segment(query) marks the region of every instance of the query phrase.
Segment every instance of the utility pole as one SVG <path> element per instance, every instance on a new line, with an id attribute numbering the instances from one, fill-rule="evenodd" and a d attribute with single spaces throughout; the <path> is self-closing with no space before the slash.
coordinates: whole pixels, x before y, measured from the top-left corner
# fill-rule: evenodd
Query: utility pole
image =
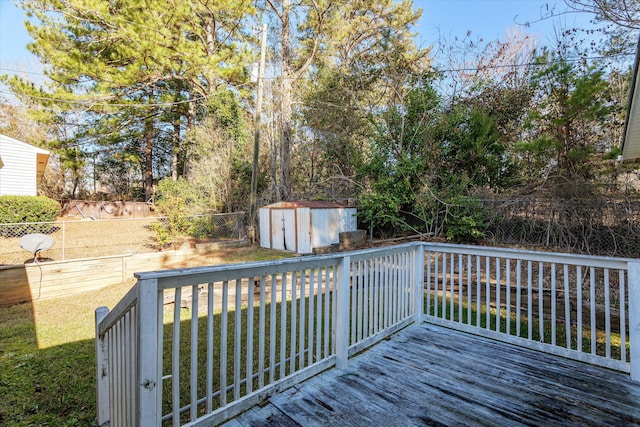
<path id="1" fill-rule="evenodd" d="M 256 223 L 257 211 L 257 192 L 258 176 L 259 156 L 260 136 L 261 116 L 263 93 L 263 82 L 265 62 L 266 52 L 266 46 L 267 24 L 263 22 L 262 30 L 261 51 L 258 75 L 257 99 L 255 117 L 254 147 L 251 188 L 249 215 L 249 233 L 252 243 L 255 244 L 257 240 L 257 227 Z"/>

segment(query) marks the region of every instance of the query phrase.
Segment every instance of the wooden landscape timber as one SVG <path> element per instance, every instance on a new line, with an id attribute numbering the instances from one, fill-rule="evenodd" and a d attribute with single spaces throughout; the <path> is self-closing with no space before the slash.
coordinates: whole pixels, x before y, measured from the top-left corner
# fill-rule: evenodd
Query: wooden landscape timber
<path id="1" fill-rule="evenodd" d="M 204 251 L 191 249 L 175 250 L 143 254 L 134 254 L 70 260 L 66 261 L 55 261 L 4 266 L 0 266 L 0 306 L 4 306 L 41 299 L 55 298 L 72 295 L 87 291 L 100 289 L 107 286 L 120 283 L 133 278 L 134 272 L 183 268 L 190 265 L 189 260 L 196 255 L 206 255 Z"/>

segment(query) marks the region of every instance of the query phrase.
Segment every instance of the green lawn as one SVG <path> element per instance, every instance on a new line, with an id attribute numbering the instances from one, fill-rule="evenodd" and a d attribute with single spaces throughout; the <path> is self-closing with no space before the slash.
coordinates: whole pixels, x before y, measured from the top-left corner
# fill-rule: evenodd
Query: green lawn
<path id="1" fill-rule="evenodd" d="M 95 391 L 94 309 L 99 306 L 113 307 L 133 284 L 132 280 L 125 283 L 105 288 L 101 290 L 63 298 L 38 301 L 0 308 L 0 426 L 92 426 L 95 419 Z M 279 258 L 290 255 L 281 252 L 247 248 L 217 254 L 216 262 L 228 262 L 253 261 Z"/>

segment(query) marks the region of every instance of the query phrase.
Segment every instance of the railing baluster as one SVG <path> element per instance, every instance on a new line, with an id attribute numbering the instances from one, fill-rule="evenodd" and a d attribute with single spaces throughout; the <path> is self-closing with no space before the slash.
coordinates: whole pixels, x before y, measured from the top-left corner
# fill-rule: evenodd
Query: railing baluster
<path id="1" fill-rule="evenodd" d="M 367 337 L 372 335 L 372 324 L 371 320 L 372 308 L 372 299 L 370 290 L 369 271 L 369 262 L 365 259 L 362 263 L 362 277 L 364 289 L 364 294 L 365 304 L 364 315 L 365 333 Z M 337 277 L 335 282 L 334 280 L 334 291 L 335 289 L 335 285 L 337 282 Z M 334 268 L 334 275 L 336 274 Z"/>
<path id="2" fill-rule="evenodd" d="M 527 276 L 527 288 L 528 292 L 527 296 L 528 310 L 527 315 L 528 333 L 527 338 L 532 341 L 533 337 L 533 297 L 533 279 L 532 275 L 533 265 L 531 261 L 528 261 Z"/>
<path id="3" fill-rule="evenodd" d="M 441 317 L 438 312 L 439 310 L 438 287 L 439 289 L 439 260 L 440 252 L 434 252 L 435 273 L 433 283 L 434 281 L 433 315 L 436 317 Z"/>
<path id="4" fill-rule="evenodd" d="M 463 259 L 462 254 L 458 254 L 458 322 L 463 323 L 463 291 L 464 287 L 463 280 L 464 282 L 463 265 Z"/>
<path id="5" fill-rule="evenodd" d="M 564 297 L 565 306 L 564 304 L 565 316 L 566 345 L 566 348 L 571 349 L 572 332 L 571 323 L 571 313 L 569 281 L 569 264 L 564 264 Z"/>
<path id="6" fill-rule="evenodd" d="M 174 427 L 178 427 L 180 424 L 180 321 L 181 299 L 182 287 L 177 287 L 174 292 L 174 312 L 173 323 L 172 346 L 172 403 L 173 425 Z"/>
<path id="7" fill-rule="evenodd" d="M 521 329 L 521 314 L 522 306 L 521 289 L 522 291 L 521 282 L 521 272 L 522 264 L 519 258 L 516 263 L 516 336 L 520 337 L 521 332 L 520 327 Z"/>
<path id="8" fill-rule="evenodd" d="M 441 303 L 441 307 L 442 313 L 441 318 L 445 319 L 447 318 L 446 309 L 446 304 L 447 282 L 448 284 L 447 277 L 447 253 L 443 253 L 442 255 L 443 260 L 442 273 L 442 288 Z"/>
<path id="9" fill-rule="evenodd" d="M 374 333 L 379 332 L 380 324 L 381 311 L 380 309 L 381 299 L 380 290 L 381 292 L 380 283 L 380 273 L 381 275 L 380 261 L 379 257 L 374 257 L 372 261 L 372 270 L 374 285 L 374 325 Z"/>
<path id="10" fill-rule="evenodd" d="M 597 327 L 596 320 L 596 309 L 595 271 L 595 267 L 590 267 L 590 316 L 591 326 L 590 324 L 591 332 L 591 354 L 595 355 L 597 350 L 596 343 L 597 345 L 596 332 Z"/>
<path id="11" fill-rule="evenodd" d="M 290 357 L 290 375 L 293 375 L 296 371 L 296 358 L 297 336 L 297 307 L 298 295 L 297 288 L 298 286 L 297 281 L 298 271 L 293 271 L 291 274 L 292 279 L 291 290 L 291 330 Z"/>
<path id="12" fill-rule="evenodd" d="M 316 338 L 315 348 L 316 352 L 316 363 L 322 359 L 322 345 L 321 347 L 322 339 L 322 305 L 323 301 L 322 297 L 323 293 L 323 285 L 322 268 L 319 267 L 317 270 L 317 281 L 316 304 L 316 324 L 315 328 Z"/>
<path id="13" fill-rule="evenodd" d="M 306 277 L 308 270 L 302 270 L 300 273 L 300 313 L 299 340 L 299 369 L 304 368 L 305 364 L 305 327 L 306 329 L 305 316 L 306 296 L 307 294 L 305 288 L 306 281 Z"/>
<path id="14" fill-rule="evenodd" d="M 223 281 L 222 286 L 222 310 L 221 321 L 220 344 L 220 407 L 225 406 L 227 403 L 227 357 L 228 346 L 227 342 L 228 334 L 228 294 L 229 290 L 228 281 Z"/>
<path id="15" fill-rule="evenodd" d="M 451 321 L 455 321 L 455 309 L 454 305 L 455 301 L 455 254 L 451 253 L 450 256 L 450 281 L 449 279 L 450 284 L 449 307 L 449 318 Z"/>
<path id="16" fill-rule="evenodd" d="M 254 340 L 253 336 L 254 332 L 254 300 L 255 280 L 255 276 L 251 276 L 248 278 L 247 291 L 247 334 L 246 357 L 246 394 L 251 394 L 253 390 L 253 344 Z"/>
<path id="17" fill-rule="evenodd" d="M 213 367 L 214 359 L 213 357 L 214 349 L 214 286 L 213 281 L 207 284 L 207 340 L 206 371 L 206 399 L 207 397 L 206 407 L 207 413 L 212 412 L 213 408 Z"/>
<path id="18" fill-rule="evenodd" d="M 198 369 L 198 303 L 199 289 L 198 285 L 193 285 L 191 288 L 192 295 L 191 302 L 191 330 L 190 359 L 191 363 L 190 370 L 190 420 L 193 421 L 197 418 L 197 402 L 198 398 L 197 393 Z"/>
<path id="19" fill-rule="evenodd" d="M 539 310 L 538 314 L 540 342 L 545 342 L 544 335 L 544 291 L 543 287 L 544 277 L 544 266 L 543 262 L 539 262 L 538 277 L 538 306 Z"/>
<path id="20" fill-rule="evenodd" d="M 260 294 L 259 317 L 259 332 L 258 337 L 259 341 L 258 370 L 258 388 L 264 387 L 265 355 L 265 347 L 266 305 L 266 276 L 262 275 L 260 278 Z"/>
<path id="21" fill-rule="evenodd" d="M 611 356 L 611 317 L 610 294 L 610 272 L 608 268 L 604 268 L 604 286 L 605 322 L 605 357 L 610 358 Z"/>
<path id="22" fill-rule="evenodd" d="M 277 327 L 276 319 L 277 311 L 277 278 L 276 274 L 272 274 L 271 277 L 270 302 L 270 311 L 269 330 L 270 334 L 269 345 L 269 364 L 268 368 L 269 372 L 269 385 L 275 381 L 276 367 L 276 358 L 277 336 L 276 337 Z"/>
<path id="23" fill-rule="evenodd" d="M 330 326 L 330 320 L 331 299 L 330 301 L 331 293 L 330 285 L 331 281 L 329 268 L 327 265 L 324 269 L 324 314 L 323 318 L 324 330 L 324 353 L 323 357 L 325 358 L 329 356 L 329 340 L 331 331 Z"/>
<path id="24" fill-rule="evenodd" d="M 476 325 L 479 329 L 481 326 L 481 307 L 482 309 L 481 303 L 482 299 L 481 294 L 482 285 L 481 278 L 481 259 L 479 255 L 476 255 Z"/>
<path id="25" fill-rule="evenodd" d="M 556 299 L 557 295 L 556 290 L 556 263 L 552 263 L 551 266 L 551 328 L 551 344 L 555 346 L 556 344 L 556 330 L 557 312 Z"/>
<path id="26" fill-rule="evenodd" d="M 313 363 L 314 323 L 314 313 L 315 291 L 315 272 L 313 267 L 309 271 L 310 280 L 309 283 L 309 307 L 308 316 L 309 320 L 308 325 L 308 346 L 307 350 L 308 354 L 308 360 L 307 365 L 312 365 Z"/>
<path id="27" fill-rule="evenodd" d="M 362 340 L 364 327 L 363 321 L 364 315 L 363 317 L 364 306 L 363 295 L 364 297 L 363 286 L 361 280 L 361 268 L 360 270 L 361 262 L 359 261 L 354 264 L 355 283 L 354 296 L 356 299 L 356 304 L 354 308 L 355 312 L 355 318 L 353 322 L 356 327 L 356 340 L 354 343 Z"/>
<path id="28" fill-rule="evenodd" d="M 350 301 L 351 299 L 350 308 L 351 315 L 350 318 L 351 340 L 351 344 L 356 344 L 358 341 L 358 334 L 357 336 L 358 325 L 357 316 L 356 316 L 358 304 L 357 299 L 358 291 L 357 293 L 358 280 L 357 273 L 354 268 L 353 270 L 356 275 L 355 279 L 350 280 L 349 285 L 352 288 L 350 294 Z M 350 265 L 350 271 L 352 271 L 352 267 Z"/>
<path id="29" fill-rule="evenodd" d="M 432 256 L 432 251 L 426 251 L 426 273 L 427 271 L 426 278 L 426 296 L 425 307 L 424 312 L 427 314 L 431 314 L 431 288 L 432 278 L 431 274 Z"/>
<path id="30" fill-rule="evenodd" d="M 338 308 L 337 293 L 338 273 L 337 271 L 339 266 L 335 265 L 330 267 L 331 273 L 331 313 L 330 317 L 331 323 L 331 355 L 336 354 L 337 348 L 337 328 L 338 316 L 337 312 Z M 348 325 L 349 319 L 348 314 L 346 318 L 340 317 L 348 324 L 342 332 L 345 334 L 346 343 L 348 347 L 349 333 Z M 348 309 L 348 297 L 346 303 Z"/>
<path id="31" fill-rule="evenodd" d="M 583 294 L 582 281 L 582 266 L 577 266 L 576 269 L 577 282 L 576 285 L 577 289 L 576 294 L 576 312 L 577 310 L 576 316 L 577 330 L 576 334 L 577 342 L 576 349 L 579 353 L 583 351 L 583 346 L 582 342 L 583 338 L 583 332 L 582 330 L 583 326 L 582 303 Z"/>
<path id="32" fill-rule="evenodd" d="M 626 351 L 626 343 L 627 339 L 626 334 L 626 293 L 625 274 L 624 270 L 620 269 L 619 272 L 620 292 L 619 296 L 620 318 L 620 346 L 621 362 L 627 362 Z"/>
<path id="33" fill-rule="evenodd" d="M 234 400 L 240 400 L 241 372 L 241 357 L 242 349 L 241 345 L 242 331 L 241 317 L 242 301 L 242 288 L 241 279 L 236 279 L 235 290 L 235 308 L 234 331 L 234 348 L 233 352 L 234 356 Z"/>
<path id="34" fill-rule="evenodd" d="M 495 331 L 500 333 L 501 329 L 501 259 L 498 257 L 496 257 L 495 262 L 496 274 L 495 272 L 496 277 L 495 296 L 495 303 L 496 317 L 495 315 L 496 322 Z"/>
<path id="35" fill-rule="evenodd" d="M 472 288 L 473 290 L 472 283 L 472 259 L 470 254 L 467 254 L 466 270 L 467 272 L 467 324 L 470 325 L 472 324 Z"/>
<path id="36" fill-rule="evenodd" d="M 490 310 L 491 304 L 491 256 L 485 256 L 485 308 L 486 312 L 485 317 L 485 328 L 490 331 L 491 327 L 490 323 L 491 321 L 491 314 Z"/>
<path id="37" fill-rule="evenodd" d="M 288 277 L 287 273 L 282 273 L 281 278 L 281 297 L 280 306 L 281 310 L 280 325 L 280 380 L 286 376 L 286 356 L 287 328 L 287 297 Z"/>
<path id="38" fill-rule="evenodd" d="M 506 274 L 506 293 L 505 297 L 506 307 L 506 331 L 507 335 L 511 335 L 511 274 L 511 259 L 507 257 L 505 266 Z"/>

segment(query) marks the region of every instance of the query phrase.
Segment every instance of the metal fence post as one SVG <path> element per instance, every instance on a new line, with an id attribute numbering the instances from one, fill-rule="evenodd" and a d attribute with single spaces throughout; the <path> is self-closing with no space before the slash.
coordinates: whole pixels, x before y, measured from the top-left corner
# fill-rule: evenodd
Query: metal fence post
<path id="1" fill-rule="evenodd" d="M 414 253 L 414 264 L 415 278 L 413 286 L 414 300 L 414 321 L 418 324 L 422 323 L 424 314 L 424 243 L 419 243 Z"/>
<path id="2" fill-rule="evenodd" d="M 630 261 L 628 264 L 628 279 L 629 287 L 628 291 L 629 297 L 629 329 L 630 351 L 630 363 L 631 379 L 636 382 L 640 382 L 640 261 Z"/>
<path id="3" fill-rule="evenodd" d="M 338 265 L 337 276 L 337 302 L 336 327 L 336 367 L 339 369 L 345 369 L 348 364 L 349 333 L 350 317 L 349 303 L 350 299 L 350 256 L 344 256 Z"/>
<path id="4" fill-rule="evenodd" d="M 143 426 L 155 426 L 160 424 L 158 401 L 158 393 L 161 387 L 159 374 L 158 357 L 159 348 L 158 331 L 159 314 L 158 313 L 159 295 L 157 279 L 138 279 L 138 326 L 137 347 L 138 355 L 137 364 L 138 372 L 136 388 L 137 392 L 137 425 Z"/>
<path id="5" fill-rule="evenodd" d="M 99 332 L 99 325 L 109 312 L 107 307 L 102 306 L 95 309 L 95 327 L 96 367 L 97 394 L 96 398 L 97 426 L 107 425 L 110 421 L 109 381 L 109 370 L 108 355 L 109 351 L 108 344 L 104 337 L 100 337 Z"/>
<path id="6" fill-rule="evenodd" d="M 64 262 L 65 258 L 65 242 L 66 226 L 64 221 L 62 221 L 62 259 Z"/>

